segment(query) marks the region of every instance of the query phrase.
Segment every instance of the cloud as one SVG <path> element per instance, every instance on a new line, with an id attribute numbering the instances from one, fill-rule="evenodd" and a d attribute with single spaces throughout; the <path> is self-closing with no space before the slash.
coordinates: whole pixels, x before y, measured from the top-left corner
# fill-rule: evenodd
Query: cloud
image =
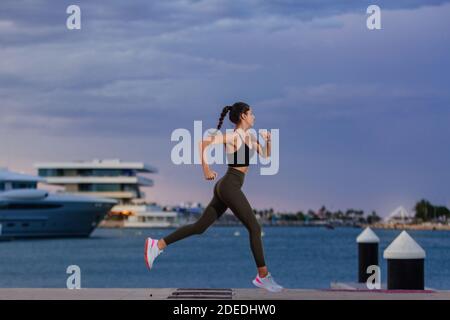
<path id="1" fill-rule="evenodd" d="M 431 87 L 404 85 L 393 86 L 389 84 L 377 83 L 324 83 L 322 84 L 299 87 L 291 86 L 285 88 L 282 96 L 277 98 L 260 101 L 259 106 L 267 109 L 277 107 L 285 108 L 287 112 L 313 113 L 330 116 L 345 116 L 356 117 L 364 113 L 392 113 L 401 109 L 404 113 L 418 111 L 413 109 L 419 108 L 428 109 L 430 100 L 439 105 L 444 105 L 450 101 L 450 93 Z"/>
<path id="2" fill-rule="evenodd" d="M 0 161 L 10 156 L 12 163 L 68 157 L 115 156 L 122 154 L 140 159 L 157 159 L 163 170 L 171 171 L 165 152 L 170 149 L 169 135 L 174 128 L 191 128 L 193 120 L 204 120 L 204 127 L 216 125 L 222 106 L 241 99 L 254 106 L 258 127 L 281 128 L 284 145 L 281 174 L 273 179 L 274 189 L 283 191 L 276 204 L 291 206 L 298 200 L 297 187 L 290 184 L 290 180 L 304 181 L 301 191 L 307 199 L 322 199 L 342 204 L 352 197 L 374 204 L 358 185 L 363 177 L 377 181 L 370 190 L 383 198 L 377 190 L 395 191 L 384 184 L 388 176 L 396 172 L 406 182 L 407 175 L 416 172 L 414 177 L 436 177 L 435 173 L 420 168 L 425 163 L 434 168 L 441 168 L 442 164 L 421 158 L 414 143 L 438 148 L 441 159 L 449 160 L 450 156 L 438 147 L 448 133 L 445 124 L 449 117 L 449 33 L 449 1 L 378 1 L 383 11 L 383 31 L 370 33 L 365 26 L 366 9 L 370 1 L 264 1 L 260 0 L 148 1 L 81 1 L 82 30 L 70 31 L 65 28 L 66 8 L 71 1 L 3 1 L 0 5 L 0 146 L 4 151 Z M 398 159 L 409 159 L 409 168 L 376 157 L 388 152 Z M 322 181 L 327 181 L 327 190 L 339 189 L 344 178 L 347 189 L 324 198 Z M 191 180 L 179 178 L 179 171 L 166 183 L 189 187 Z M 257 201 L 268 206 L 269 196 L 264 200 L 264 190 Z M 378 178 L 370 175 L 375 171 L 385 172 Z M 433 195 L 442 195 L 437 183 Z M 301 168 L 310 168 L 306 174 Z M 414 191 L 420 193 L 420 184 Z"/>

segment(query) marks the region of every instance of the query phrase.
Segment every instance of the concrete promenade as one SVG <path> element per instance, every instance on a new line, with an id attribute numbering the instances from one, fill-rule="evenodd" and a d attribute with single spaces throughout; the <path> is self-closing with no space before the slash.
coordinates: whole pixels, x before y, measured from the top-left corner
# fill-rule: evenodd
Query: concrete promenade
<path id="1" fill-rule="evenodd" d="M 430 290 L 420 291 L 356 290 L 337 290 L 285 289 L 281 292 L 277 293 L 271 293 L 259 288 L 212 289 L 210 288 L 206 289 L 198 288 L 194 289 L 184 288 L 153 288 L 144 289 L 102 288 L 74 289 L 74 290 L 54 288 L 0 288 L 0 300 L 113 300 L 154 300 L 177 299 L 202 300 L 206 299 L 235 300 L 254 300 L 277 299 L 286 300 L 450 300 L 450 291 L 434 291 Z"/>

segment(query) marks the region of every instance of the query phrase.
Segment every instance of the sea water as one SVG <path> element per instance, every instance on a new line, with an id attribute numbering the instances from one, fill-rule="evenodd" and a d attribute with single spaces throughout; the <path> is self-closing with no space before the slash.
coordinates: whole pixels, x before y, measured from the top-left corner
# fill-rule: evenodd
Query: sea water
<path id="1" fill-rule="evenodd" d="M 146 237 L 161 238 L 175 229 L 96 229 L 90 238 L 66 239 L 15 240 L 0 242 L 0 287 L 42 287 L 65 288 L 68 276 L 67 268 L 72 265 L 79 266 L 81 273 L 81 287 L 88 288 L 228 288 L 253 288 L 252 280 L 256 274 L 256 265 L 252 255 L 247 231 L 243 226 L 231 227 L 212 226 L 205 233 L 189 237 L 170 245 L 157 259 L 151 271 L 147 270 L 144 260 L 144 242 Z M 288 288 L 326 289 L 333 281 L 356 282 L 358 274 L 357 249 L 356 238 L 362 230 L 357 228 L 337 228 L 333 230 L 317 227 L 263 227 L 264 234 L 262 238 L 267 266 L 277 282 Z M 426 250 L 425 271 L 425 286 L 437 289 L 450 289 L 450 231 L 407 231 Z M 375 229 L 380 239 L 379 259 L 381 270 L 381 280 L 385 284 L 387 263 L 382 257 L 383 251 L 401 231 Z"/>

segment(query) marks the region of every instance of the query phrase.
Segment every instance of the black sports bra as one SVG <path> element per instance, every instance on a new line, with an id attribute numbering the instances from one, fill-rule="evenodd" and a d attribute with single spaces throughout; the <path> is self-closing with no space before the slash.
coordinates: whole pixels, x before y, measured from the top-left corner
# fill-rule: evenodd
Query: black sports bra
<path id="1" fill-rule="evenodd" d="M 231 167 L 244 167 L 249 166 L 250 162 L 250 158 L 254 155 L 255 150 L 254 148 L 250 149 L 239 134 L 241 138 L 242 142 L 241 147 L 233 153 L 226 153 L 228 166 Z M 245 156 L 243 160 L 242 158 L 242 146 L 243 144 L 245 149 L 244 152 Z M 239 155 L 239 162 L 238 159 L 238 153 Z"/>

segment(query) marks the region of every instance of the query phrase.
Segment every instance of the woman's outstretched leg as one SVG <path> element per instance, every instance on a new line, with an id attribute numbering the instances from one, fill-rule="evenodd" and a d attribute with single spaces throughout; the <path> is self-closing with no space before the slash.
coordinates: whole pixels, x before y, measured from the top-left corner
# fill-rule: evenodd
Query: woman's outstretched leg
<path id="1" fill-rule="evenodd" d="M 250 205 L 243 192 L 240 190 L 229 188 L 226 192 L 221 191 L 221 195 L 225 194 L 223 197 L 224 202 L 228 205 L 233 212 L 241 221 L 247 229 L 249 233 L 250 245 L 256 264 L 258 273 L 256 277 L 252 282 L 255 286 L 274 292 L 279 292 L 284 288 L 277 283 L 276 283 L 272 276 L 268 271 L 265 263 L 263 247 L 261 236 L 261 228 Z"/>
<path id="2" fill-rule="evenodd" d="M 261 228 L 249 203 L 243 192 L 240 190 L 233 190 L 231 197 L 227 203 L 232 211 L 239 220 L 241 221 L 248 231 L 251 250 L 257 267 L 260 270 L 267 270 L 265 261 L 264 257 L 264 253 L 262 241 L 261 236 Z"/>
<path id="3" fill-rule="evenodd" d="M 213 198 L 204 210 L 200 218 L 194 223 L 182 226 L 170 234 L 161 239 L 165 242 L 161 245 L 168 245 L 182 239 L 195 234 L 201 234 L 211 225 L 226 211 L 227 207 L 217 196 L 215 193 Z"/>
<path id="4" fill-rule="evenodd" d="M 214 194 L 213 198 L 205 209 L 200 218 L 193 224 L 184 225 L 165 237 L 159 240 L 147 238 L 145 243 L 144 256 L 145 261 L 148 268 L 151 269 L 154 261 L 159 254 L 162 253 L 165 246 L 182 239 L 194 234 L 201 234 L 216 220 L 226 211 L 227 207 L 219 198 L 216 191 L 217 183 L 214 189 Z"/>

